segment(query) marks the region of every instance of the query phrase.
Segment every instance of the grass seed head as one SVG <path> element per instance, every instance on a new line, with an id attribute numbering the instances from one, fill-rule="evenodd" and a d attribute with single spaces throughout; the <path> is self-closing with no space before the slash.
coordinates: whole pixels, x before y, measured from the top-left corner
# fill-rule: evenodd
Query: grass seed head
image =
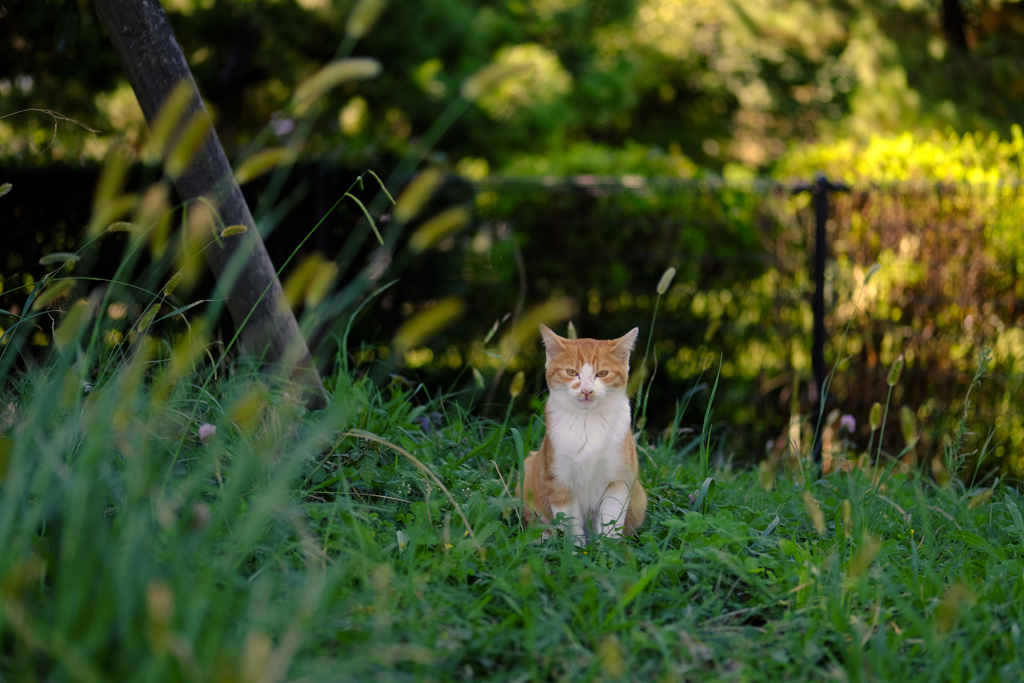
<path id="1" fill-rule="evenodd" d="M 601 668 L 607 675 L 611 679 L 617 679 L 622 677 L 625 671 L 625 662 L 621 646 L 614 635 L 609 635 L 602 640 L 598 649 L 598 657 Z"/>
<path id="2" fill-rule="evenodd" d="M 205 110 L 198 110 L 194 115 L 178 138 L 174 147 L 167 156 L 164 169 L 170 178 L 177 179 L 191 164 L 212 129 L 212 120 Z"/>
<path id="3" fill-rule="evenodd" d="M 183 78 L 174 88 L 163 103 L 155 121 L 151 128 L 151 134 L 149 142 L 150 151 L 156 156 L 162 157 L 166 151 L 166 147 L 175 129 L 184 116 L 189 105 L 192 101 L 193 90 L 188 80 Z"/>
<path id="4" fill-rule="evenodd" d="M 917 442 L 919 438 L 919 432 L 914 412 L 907 406 L 902 406 L 900 410 L 901 428 L 907 448 L 912 448 Z"/>
<path id="5" fill-rule="evenodd" d="M 165 253 L 168 242 L 173 214 L 169 205 L 170 187 L 166 182 L 160 182 L 152 185 L 147 189 L 136 207 L 133 217 L 134 224 L 148 230 L 149 245 L 152 255 L 158 258 Z"/>
<path id="6" fill-rule="evenodd" d="M 346 26 L 346 36 L 358 40 L 367 34 L 376 22 L 385 6 L 384 0 L 359 0 L 349 16 Z"/>
<path id="7" fill-rule="evenodd" d="M 947 469 L 945 465 L 940 458 L 936 457 L 931 460 L 931 469 L 933 478 L 938 485 L 943 488 L 949 485 L 950 479 Z"/>
<path id="8" fill-rule="evenodd" d="M 659 296 L 664 295 L 667 291 L 676 273 L 676 269 L 673 267 L 669 267 L 663 274 L 660 279 L 656 291 Z"/>
<path id="9" fill-rule="evenodd" d="M 400 328 L 396 334 L 393 342 L 396 351 L 401 358 L 407 350 L 419 347 L 429 339 L 452 323 L 464 313 L 465 305 L 463 301 L 453 296 L 440 301 L 434 306 L 414 315 L 404 324 Z"/>
<path id="10" fill-rule="evenodd" d="M 433 195 L 444 179 L 444 173 L 436 168 L 427 168 L 410 181 L 398 197 L 397 205 L 394 211 L 394 219 L 401 223 L 406 223 L 418 214 Z"/>
<path id="11" fill-rule="evenodd" d="M 12 189 L 13 185 L 9 182 L 0 185 L 0 197 L 7 195 Z"/>
<path id="12" fill-rule="evenodd" d="M 881 542 L 868 534 L 865 534 L 856 551 L 850 561 L 847 572 L 848 575 L 853 578 L 859 578 L 865 574 L 875 559 L 882 546 Z"/>
<path id="13" fill-rule="evenodd" d="M 226 227 L 222 232 L 220 236 L 224 238 L 229 237 L 236 235 L 245 234 L 248 230 L 248 226 L 241 224 L 233 225 Z"/>
<path id="14" fill-rule="evenodd" d="M 531 69 L 526 64 L 499 63 L 491 63 L 468 77 L 461 86 L 461 93 L 463 98 L 471 102 L 493 90 L 509 78 Z"/>
<path id="15" fill-rule="evenodd" d="M 898 383 L 904 364 L 904 354 L 901 353 L 892 366 L 886 381 L 890 387 L 894 387 Z"/>
<path id="16" fill-rule="evenodd" d="M 518 397 L 522 392 L 525 381 L 525 375 L 523 371 L 519 371 L 515 376 L 510 386 L 509 392 L 511 397 L 514 398 Z"/>
<path id="17" fill-rule="evenodd" d="M 827 528 L 825 522 L 823 514 L 817 501 L 810 491 L 804 490 L 803 495 L 803 501 L 816 531 L 820 534 L 824 534 Z"/>
<path id="18" fill-rule="evenodd" d="M 876 430 L 880 427 L 882 418 L 882 411 L 883 409 L 881 403 L 875 402 L 872 406 L 869 413 L 869 423 L 872 431 Z"/>
<path id="19" fill-rule="evenodd" d="M 457 206 L 448 209 L 426 221 L 412 236 L 409 243 L 410 249 L 417 254 L 431 247 L 462 228 L 470 222 L 471 214 L 465 207 Z"/>
<path id="20" fill-rule="evenodd" d="M 242 162 L 235 171 L 235 179 L 240 186 L 260 176 L 273 170 L 279 166 L 287 166 L 293 164 L 297 156 L 296 150 L 285 147 L 278 147 L 261 151 Z"/>
<path id="21" fill-rule="evenodd" d="M 163 289 L 163 293 L 165 297 L 171 295 L 180 283 L 183 277 L 183 271 L 178 271 L 168 280 Z"/>
<path id="22" fill-rule="evenodd" d="M 80 258 L 77 254 L 69 252 L 55 252 L 46 255 L 39 259 L 39 264 L 44 266 L 77 262 Z"/>
<path id="23" fill-rule="evenodd" d="M 365 58 L 351 58 L 333 62 L 325 66 L 297 87 L 292 100 L 298 104 L 311 100 L 341 84 L 374 78 L 382 72 L 382 66 L 376 59 Z"/>

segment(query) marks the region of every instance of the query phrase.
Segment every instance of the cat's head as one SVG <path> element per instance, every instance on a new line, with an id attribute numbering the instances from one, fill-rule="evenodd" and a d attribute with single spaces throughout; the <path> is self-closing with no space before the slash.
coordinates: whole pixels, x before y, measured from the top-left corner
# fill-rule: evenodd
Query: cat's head
<path id="1" fill-rule="evenodd" d="M 610 396 L 625 396 L 629 370 L 629 359 L 638 331 L 638 327 L 616 340 L 568 339 L 559 336 L 542 324 L 540 329 L 546 351 L 546 378 L 550 393 L 560 404 L 590 410 L 602 404 Z"/>

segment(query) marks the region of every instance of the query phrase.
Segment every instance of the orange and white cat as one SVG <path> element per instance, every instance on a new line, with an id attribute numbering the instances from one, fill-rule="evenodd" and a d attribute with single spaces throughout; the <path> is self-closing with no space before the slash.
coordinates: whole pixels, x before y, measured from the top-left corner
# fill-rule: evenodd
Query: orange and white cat
<path id="1" fill-rule="evenodd" d="M 640 483 L 637 453 L 631 430 L 630 404 L 626 392 L 630 355 L 638 332 L 637 328 L 616 340 L 564 339 L 542 324 L 540 330 L 546 350 L 546 377 L 549 393 L 545 411 L 546 433 L 540 448 L 525 460 L 524 515 L 527 522 L 537 519 L 549 524 L 561 513 L 567 518 L 565 529 L 579 545 L 599 533 L 611 538 L 632 534 L 644 518 L 647 502 L 646 494 Z"/>

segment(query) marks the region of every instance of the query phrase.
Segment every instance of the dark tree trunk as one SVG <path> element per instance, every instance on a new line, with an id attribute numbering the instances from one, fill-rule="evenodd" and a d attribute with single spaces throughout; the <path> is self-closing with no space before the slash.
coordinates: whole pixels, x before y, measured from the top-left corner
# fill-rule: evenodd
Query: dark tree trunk
<path id="1" fill-rule="evenodd" d="M 203 252 L 218 279 L 218 287 L 228 293 L 228 308 L 247 352 L 287 366 L 295 379 L 310 389 L 309 401 L 314 407 L 323 405 L 323 387 L 293 313 L 283 298 L 283 291 L 271 261 L 221 145 L 211 125 L 211 131 L 187 168 L 175 181 L 176 188 L 183 201 L 207 196 L 214 203 L 225 225 L 241 224 L 250 227 L 247 233 L 223 241 L 223 247 L 213 244 Z M 152 126 L 166 99 L 180 82 L 186 82 L 191 89 L 191 101 L 183 116 L 183 122 L 195 116 L 209 117 L 180 47 L 158 0 L 94 0 L 95 8 L 113 44 L 148 122 Z"/>
<path id="2" fill-rule="evenodd" d="M 965 29 L 966 20 L 959 0 L 942 0 L 943 11 L 942 22 L 946 40 L 949 45 L 959 51 L 966 51 L 968 47 Z"/>

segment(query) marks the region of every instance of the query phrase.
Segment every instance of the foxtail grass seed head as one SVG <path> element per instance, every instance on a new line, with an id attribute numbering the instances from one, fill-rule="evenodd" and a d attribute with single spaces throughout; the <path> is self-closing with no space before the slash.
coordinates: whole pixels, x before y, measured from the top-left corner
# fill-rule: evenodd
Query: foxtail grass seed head
<path id="1" fill-rule="evenodd" d="M 32 303 L 31 310 L 41 310 L 50 306 L 51 302 L 61 299 L 65 299 L 68 292 L 74 287 L 75 283 L 74 279 L 63 279 L 51 285 L 48 282 L 45 290 L 41 290 L 39 294 Z M 65 265 L 73 266 L 74 261 L 65 261 Z"/>
<path id="2" fill-rule="evenodd" d="M 823 514 L 817 501 L 810 491 L 804 490 L 803 495 L 803 501 L 816 531 L 821 535 L 827 530 Z"/>
<path id="3" fill-rule="evenodd" d="M 464 99 L 472 102 L 496 88 L 509 78 L 529 70 L 529 66 L 525 64 L 497 63 L 491 63 L 468 77 L 461 86 L 461 93 Z"/>
<path id="4" fill-rule="evenodd" d="M 864 575 L 873 563 L 879 552 L 882 547 L 882 543 L 878 540 L 868 534 L 865 534 L 849 563 L 847 572 L 848 576 L 857 579 Z"/>
<path id="5" fill-rule="evenodd" d="M 601 670 L 605 673 L 609 679 L 617 679 L 622 677 L 625 671 L 626 665 L 622 648 L 617 638 L 613 635 L 608 635 L 601 642 L 598 649 L 598 657 Z"/>
<path id="6" fill-rule="evenodd" d="M 414 315 L 398 329 L 393 343 L 396 351 L 401 358 L 407 350 L 419 347 L 429 339 L 452 323 L 464 313 L 465 305 L 462 300 L 454 297 L 449 297 L 438 302 L 434 306 Z"/>
<path id="7" fill-rule="evenodd" d="M 961 581 L 957 581 L 948 587 L 941 601 L 935 610 L 933 636 L 940 639 L 949 635 L 953 632 L 960 620 L 963 612 L 972 605 L 976 603 L 977 599 L 968 587 Z"/>
<path id="8" fill-rule="evenodd" d="M 297 87 L 293 97 L 294 103 L 302 103 L 312 99 L 324 93 L 341 84 L 374 78 L 380 74 L 382 70 L 380 62 L 371 58 L 351 58 L 329 63 Z"/>
<path id="9" fill-rule="evenodd" d="M 153 256 L 159 258 L 165 253 L 167 248 L 173 214 L 170 208 L 170 185 L 165 182 L 159 182 L 151 185 L 145 192 L 135 209 L 133 216 L 133 223 L 148 231 L 149 248 Z"/>
<path id="10" fill-rule="evenodd" d="M 909 407 L 904 405 L 900 410 L 901 427 L 905 442 L 908 448 L 912 448 L 917 442 L 919 438 L 919 433 L 915 414 Z"/>
<path id="11" fill-rule="evenodd" d="M 149 584 L 147 592 L 147 612 L 150 619 L 158 623 L 167 624 L 173 616 L 174 604 L 173 587 L 164 579 L 152 579 Z"/>
<path id="12" fill-rule="evenodd" d="M 210 242 L 211 238 L 217 234 L 217 217 L 211 201 L 205 197 L 190 204 L 187 210 L 185 228 L 178 232 L 175 257 L 175 269 L 182 272 L 183 277 L 180 286 L 189 290 L 199 278 L 204 267 L 202 251 Z"/>
<path id="13" fill-rule="evenodd" d="M 525 375 L 523 371 L 519 371 L 514 377 L 509 389 L 510 396 L 514 398 L 518 397 L 522 392 L 525 382 Z"/>
<path id="14" fill-rule="evenodd" d="M 642 386 L 648 377 L 648 371 L 647 366 L 641 365 L 630 372 L 629 378 L 627 384 L 627 396 L 632 397 L 636 396 Z"/>
<path id="15" fill-rule="evenodd" d="M 499 350 L 504 359 L 511 359 L 528 342 L 535 340 L 539 334 L 539 326 L 543 324 L 549 327 L 559 324 L 569 319 L 573 312 L 573 303 L 571 299 L 565 298 L 556 298 L 538 305 L 526 312 L 520 319 L 516 326 L 504 335 L 499 343 Z"/>
<path id="16" fill-rule="evenodd" d="M 576 329 L 572 321 L 570 320 L 567 327 L 567 338 L 572 340 L 578 339 L 578 334 Z"/>
<path id="17" fill-rule="evenodd" d="M 179 137 L 173 149 L 167 156 L 164 169 L 170 178 L 176 179 L 189 167 L 203 143 L 206 139 L 212 127 L 212 120 L 205 110 L 198 110 Z"/>
<path id="18" fill-rule="evenodd" d="M 876 430 L 880 427 L 882 419 L 882 411 L 883 409 L 881 403 L 875 402 L 871 407 L 869 414 L 869 424 L 872 431 Z"/>
<path id="19" fill-rule="evenodd" d="M 933 478 L 938 485 L 943 488 L 949 485 L 950 479 L 947 468 L 940 458 L 936 457 L 931 460 L 931 469 Z"/>
<path id="20" fill-rule="evenodd" d="M 898 383 L 904 364 L 904 355 L 902 352 L 894 363 L 888 375 L 887 382 L 890 387 L 894 387 Z"/>
<path id="21" fill-rule="evenodd" d="M 416 253 L 420 253 L 431 247 L 462 228 L 470 222 L 471 214 L 465 207 L 457 206 L 448 209 L 425 222 L 413 235 L 409 243 L 410 249 Z"/>
<path id="22" fill-rule="evenodd" d="M 242 234 L 245 234 L 248 230 L 248 225 L 238 224 L 226 227 L 221 233 L 221 237 L 224 238 Z"/>
<path id="23" fill-rule="evenodd" d="M 852 535 L 852 527 L 853 523 L 852 512 L 852 505 L 848 499 L 844 499 L 842 502 L 842 516 L 844 536 L 846 539 L 850 539 Z"/>
<path id="24" fill-rule="evenodd" d="M 171 295 L 180 283 L 183 277 L 183 271 L 178 271 L 168 280 L 163 289 L 163 293 L 165 297 Z"/>
<path id="25" fill-rule="evenodd" d="M 137 230 L 138 226 L 131 222 L 125 221 L 117 221 L 110 224 L 107 228 L 107 232 L 132 232 Z"/>
<path id="26" fill-rule="evenodd" d="M 9 182 L 0 185 L 0 197 L 7 195 L 12 189 L 13 185 Z"/>
<path id="27" fill-rule="evenodd" d="M 165 155 L 167 145 L 178 123 L 182 120 L 193 97 L 193 91 L 188 79 L 183 79 L 174 88 L 163 103 L 155 121 L 151 128 L 151 134 L 149 142 L 150 153 L 154 156 L 161 157 Z"/>
<path id="28" fill-rule="evenodd" d="M 290 307 L 295 310 L 305 299 L 311 282 L 320 266 L 325 261 L 319 253 L 313 253 L 300 263 L 288 277 L 285 281 L 283 287 L 284 297 Z"/>
<path id="29" fill-rule="evenodd" d="M 317 306 L 323 301 L 337 277 L 338 269 L 334 262 L 324 260 L 319 263 L 316 270 L 311 277 L 306 292 L 306 304 L 309 306 Z"/>
<path id="30" fill-rule="evenodd" d="M 139 331 L 145 331 L 150 325 L 155 318 L 160 309 L 161 305 L 158 303 L 151 305 L 139 320 L 137 326 L 136 326 Z"/>
<path id="31" fill-rule="evenodd" d="M 406 223 L 418 214 L 440 185 L 444 178 L 443 172 L 436 168 L 428 168 L 423 171 L 412 180 L 399 195 L 394 213 L 394 219 L 401 223 Z"/>
<path id="32" fill-rule="evenodd" d="M 377 21 L 386 4 L 384 0 L 359 0 L 349 16 L 346 26 L 346 36 L 357 40 L 366 35 Z"/>
<path id="33" fill-rule="evenodd" d="M 676 273 L 676 269 L 673 267 L 669 267 L 663 274 L 660 279 L 656 291 L 659 296 L 664 295 L 667 291 Z"/>
<path id="34" fill-rule="evenodd" d="M 46 266 L 51 265 L 77 262 L 80 258 L 77 254 L 69 252 L 56 252 L 46 255 L 39 259 L 39 264 Z"/>
<path id="35" fill-rule="evenodd" d="M 235 172 L 235 178 L 238 185 L 243 185 L 260 176 L 280 166 L 288 166 L 293 164 L 297 156 L 296 150 L 285 147 L 264 150 L 248 158 L 239 165 Z"/>
<path id="36" fill-rule="evenodd" d="M 992 498 L 995 492 L 993 489 L 987 489 L 969 498 L 968 509 L 976 509 Z"/>
<path id="37" fill-rule="evenodd" d="M 246 683 L 254 683 L 265 679 L 266 673 L 273 651 L 273 642 L 269 636 L 261 631 L 253 629 L 247 634 L 244 642 L 242 660 L 242 680 Z"/>
<path id="38" fill-rule="evenodd" d="M 766 491 L 772 491 L 775 483 L 775 476 L 774 469 L 768 460 L 762 460 L 758 466 L 758 480 L 762 489 Z"/>
<path id="39" fill-rule="evenodd" d="M 121 146 L 114 145 L 106 155 L 93 203 L 93 211 L 87 231 L 88 236 L 94 237 L 102 233 L 110 223 L 128 213 L 136 205 L 136 198 L 134 194 L 122 195 L 128 164 L 128 154 Z"/>
<path id="40" fill-rule="evenodd" d="M 265 387 L 257 381 L 243 395 L 228 408 L 227 413 L 229 420 L 237 425 L 245 432 L 250 432 L 258 425 L 263 414 L 268 405 Z"/>
<path id="41" fill-rule="evenodd" d="M 485 382 L 484 378 L 482 374 L 475 366 L 471 366 L 472 373 L 474 380 L 475 385 L 478 390 L 483 390 L 485 387 Z"/>

